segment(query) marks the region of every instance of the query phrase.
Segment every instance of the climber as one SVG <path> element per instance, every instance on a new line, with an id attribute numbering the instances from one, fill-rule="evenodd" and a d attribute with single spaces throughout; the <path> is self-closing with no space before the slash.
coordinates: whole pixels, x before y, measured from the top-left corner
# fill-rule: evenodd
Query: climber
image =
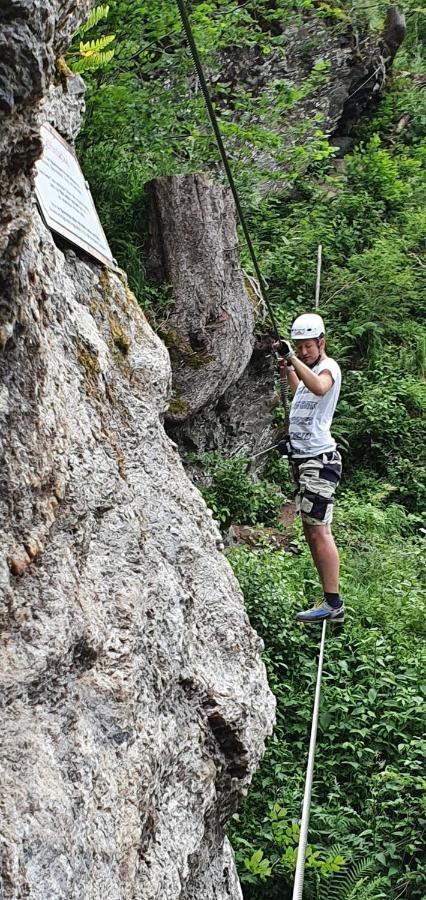
<path id="1" fill-rule="evenodd" d="M 280 365 L 285 365 L 290 388 L 294 395 L 289 417 L 289 433 L 280 448 L 288 457 L 295 488 L 296 507 L 301 516 L 304 533 L 323 587 L 323 600 L 314 608 L 298 613 L 297 618 L 304 622 L 322 622 L 325 618 L 342 623 L 345 612 L 344 604 L 339 593 L 339 556 L 331 531 L 334 494 L 341 477 L 341 457 L 330 431 L 333 416 L 340 392 L 341 372 L 337 362 L 326 355 L 324 322 L 319 314 L 303 314 L 294 321 L 291 330 L 291 337 L 295 342 L 296 352 L 285 339 L 273 344 L 280 358 Z"/>

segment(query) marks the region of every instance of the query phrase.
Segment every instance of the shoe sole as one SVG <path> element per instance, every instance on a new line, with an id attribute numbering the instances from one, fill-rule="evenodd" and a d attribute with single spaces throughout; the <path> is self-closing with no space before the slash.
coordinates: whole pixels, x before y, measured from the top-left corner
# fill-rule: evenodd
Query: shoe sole
<path id="1" fill-rule="evenodd" d="M 305 624 L 321 624 L 325 621 L 329 621 L 331 617 L 327 616 L 322 618 L 316 617 L 318 618 L 304 618 L 298 615 L 296 615 L 297 622 L 298 621 L 302 622 Z"/>
<path id="2" fill-rule="evenodd" d="M 342 615 L 332 616 L 331 615 L 320 618 L 304 618 L 297 614 L 296 617 L 297 621 L 300 621 L 306 624 L 321 624 L 325 621 L 334 623 L 338 624 L 343 622 L 345 618 L 345 614 L 344 611 Z"/>

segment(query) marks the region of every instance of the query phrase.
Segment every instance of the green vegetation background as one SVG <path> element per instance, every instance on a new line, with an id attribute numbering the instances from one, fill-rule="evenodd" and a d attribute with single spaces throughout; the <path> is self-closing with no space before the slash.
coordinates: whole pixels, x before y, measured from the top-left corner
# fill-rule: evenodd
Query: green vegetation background
<path id="1" fill-rule="evenodd" d="M 348 624 L 328 637 L 305 892 L 306 900 L 424 899 L 426 886 L 421 850 L 425 821 L 424 734 L 424 588 L 420 529 L 426 494 L 425 425 L 425 138 L 426 111 L 424 67 L 425 11 L 412 0 L 404 5 L 409 32 L 376 112 L 359 123 L 356 146 L 338 167 L 333 165 L 334 151 L 321 130 L 321 120 L 295 124 L 284 142 L 276 128 L 302 98 L 314 93 L 327 77 L 327 65 L 319 59 L 302 85 L 278 78 L 258 97 L 220 82 L 219 54 L 231 47 L 258 46 L 264 55 L 284 52 L 283 24 L 317 18 L 319 26 L 338 32 L 380 29 L 387 4 L 344 0 L 248 0 L 198 0 L 189 5 L 199 47 L 214 90 L 222 128 L 276 314 L 285 336 L 294 315 L 312 307 L 317 244 L 323 244 L 321 308 L 330 335 L 329 351 L 343 365 L 343 391 L 334 426 L 346 470 L 335 527 L 343 564 L 343 591 L 349 611 Z M 155 328 L 174 302 L 167 289 L 149 284 L 144 271 L 145 210 L 144 185 L 154 176 L 205 170 L 222 179 L 217 153 L 173 1 L 149 4 L 134 0 L 111 0 L 109 9 L 83 37 L 108 55 L 100 60 L 85 42 L 88 89 L 86 119 L 78 150 L 112 249 Z M 247 900 L 284 900 L 291 897 L 319 636 L 293 623 L 295 610 L 318 597 L 319 585 L 306 550 L 296 530 L 296 556 L 264 548 L 231 550 L 229 557 L 243 589 L 251 620 L 265 641 L 265 661 L 278 705 L 276 730 L 244 808 L 233 818 L 231 834 Z M 232 521 L 273 524 L 289 484 L 282 460 L 272 459 L 260 482 L 248 477 L 244 461 L 210 457 L 202 461 L 212 475 L 206 498 L 224 527 Z M 272 175 L 259 153 L 260 148 L 279 164 L 278 189 L 266 195 L 260 188 Z M 79 63 L 79 34 L 68 58 L 71 65 Z M 251 266 L 242 247 L 245 268 Z"/>

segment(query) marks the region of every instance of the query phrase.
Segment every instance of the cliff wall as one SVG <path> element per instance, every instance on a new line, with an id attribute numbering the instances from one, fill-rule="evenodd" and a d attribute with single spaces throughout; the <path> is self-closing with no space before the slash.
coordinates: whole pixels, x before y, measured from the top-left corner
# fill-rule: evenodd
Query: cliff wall
<path id="1" fill-rule="evenodd" d="M 221 536 L 199 494 L 184 473 L 177 450 L 163 430 L 163 415 L 170 401 L 171 373 L 168 352 L 152 331 L 127 286 L 125 275 L 112 273 L 64 245 L 58 246 L 37 212 L 33 190 L 34 163 L 40 152 L 39 122 L 49 120 L 69 141 L 74 135 L 83 98 L 80 79 L 67 80 L 65 93 L 55 74 L 55 59 L 92 4 L 83 2 L 9 0 L 1 6 L 0 71 L 1 124 L 0 162 L 4 177 L 0 226 L 1 349 L 0 354 L 0 685 L 1 714 L 0 789 L 0 895 L 7 900 L 78 900 L 242 898 L 230 848 L 224 836 L 224 825 L 246 790 L 272 727 L 274 705 L 260 657 L 261 644 L 246 618 L 241 593 L 222 551 Z"/>

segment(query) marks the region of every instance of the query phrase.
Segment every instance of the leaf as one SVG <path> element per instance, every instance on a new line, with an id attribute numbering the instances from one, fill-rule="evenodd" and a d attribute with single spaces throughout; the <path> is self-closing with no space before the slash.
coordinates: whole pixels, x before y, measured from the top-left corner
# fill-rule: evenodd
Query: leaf
<path id="1" fill-rule="evenodd" d="M 259 849 L 253 853 L 250 861 L 253 866 L 257 866 L 260 862 L 262 860 L 263 854 L 263 850 Z"/>
<path id="2" fill-rule="evenodd" d="M 78 34 L 82 35 L 88 31 L 93 27 L 98 24 L 98 22 L 105 18 L 107 18 L 109 14 L 109 5 L 99 5 L 93 9 L 89 17 L 85 23 L 78 29 Z"/>
<path id="3" fill-rule="evenodd" d="M 108 51 L 102 52 L 91 56 L 82 58 L 72 65 L 72 71 L 78 75 L 87 71 L 99 69 L 106 65 L 113 57 L 115 52 L 113 49 Z"/>
<path id="4" fill-rule="evenodd" d="M 107 46 L 115 40 L 115 35 L 113 34 L 111 35 L 107 35 L 95 40 L 90 41 L 85 44 L 82 42 L 80 42 L 79 50 L 81 56 L 89 57 L 99 53 L 101 51 Z"/>

